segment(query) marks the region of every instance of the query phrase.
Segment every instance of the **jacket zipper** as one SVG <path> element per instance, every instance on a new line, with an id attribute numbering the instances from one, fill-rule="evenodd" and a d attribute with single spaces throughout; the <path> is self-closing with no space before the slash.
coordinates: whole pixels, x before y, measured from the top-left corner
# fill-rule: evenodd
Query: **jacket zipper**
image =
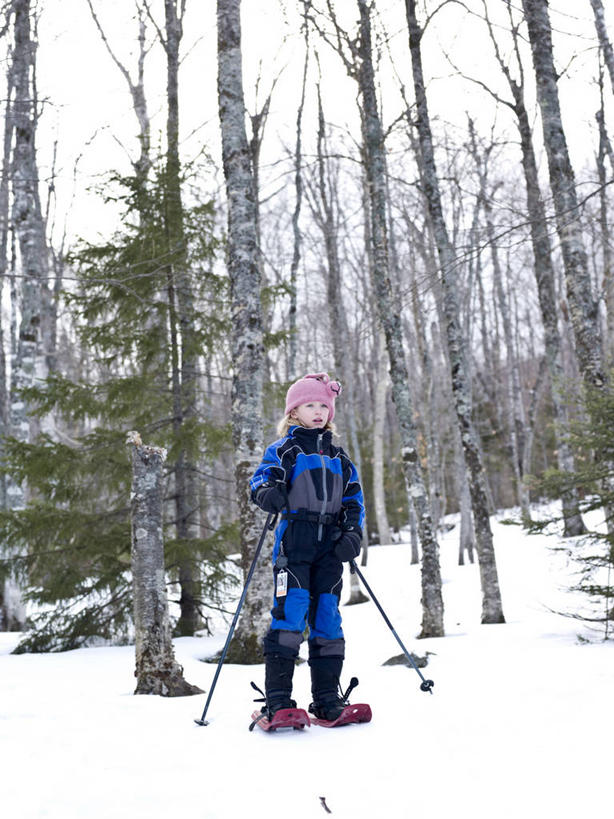
<path id="1" fill-rule="evenodd" d="M 321 461 L 322 467 L 323 504 L 322 502 L 321 514 L 324 516 L 327 504 L 327 491 L 326 470 L 324 457 L 322 447 L 322 441 L 323 435 L 319 433 L 317 440 L 317 446 Z M 322 536 L 323 525 L 321 522 L 318 527 L 318 541 L 321 542 Z"/>

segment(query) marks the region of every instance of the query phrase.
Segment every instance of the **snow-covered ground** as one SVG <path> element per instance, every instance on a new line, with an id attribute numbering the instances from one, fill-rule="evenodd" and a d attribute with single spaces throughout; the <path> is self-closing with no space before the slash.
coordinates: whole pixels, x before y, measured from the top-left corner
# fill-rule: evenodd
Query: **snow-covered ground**
<path id="1" fill-rule="evenodd" d="M 250 679 L 262 684 L 264 667 L 224 667 L 204 727 L 194 724 L 204 708 L 205 696 L 175 699 L 133 696 L 133 648 L 91 648 L 58 654 L 10 656 L 18 635 L 0 634 L 0 813 L 9 819 L 48 817 L 55 819 L 154 819 L 171 816 L 217 819 L 236 817 L 324 817 L 323 796 L 333 817 L 517 819 L 564 819 L 611 814 L 614 749 L 614 645 L 585 630 L 581 623 L 552 612 L 571 608 L 576 602 L 565 591 L 572 568 L 552 537 L 526 535 L 519 527 L 493 522 L 506 625 L 481 626 L 478 566 L 456 566 L 457 528 L 441 538 L 447 637 L 417 642 L 420 625 L 420 580 L 418 567 L 410 566 L 407 544 L 372 548 L 364 573 L 406 645 L 420 655 L 432 651 L 426 675 L 436 681 L 433 696 L 420 691 L 418 674 L 406 667 L 381 664 L 400 649 L 372 603 L 343 609 L 347 646 L 346 675 L 361 678 L 352 701 L 370 701 L 374 716 L 371 724 L 273 734 L 247 730 L 253 695 Z M 175 651 L 189 681 L 208 690 L 216 666 L 198 661 L 222 647 L 225 626 L 214 638 L 177 639 Z M 295 695 L 301 707 L 309 704 L 309 671 L 306 663 L 295 670 Z"/>

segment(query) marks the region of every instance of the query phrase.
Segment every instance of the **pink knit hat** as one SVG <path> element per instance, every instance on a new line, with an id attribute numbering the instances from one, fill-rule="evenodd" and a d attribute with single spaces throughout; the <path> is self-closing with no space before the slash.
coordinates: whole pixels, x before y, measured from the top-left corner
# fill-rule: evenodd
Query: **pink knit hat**
<path id="1" fill-rule="evenodd" d="M 328 421 L 332 421 L 335 414 L 335 400 L 341 393 L 341 383 L 329 379 L 328 373 L 319 373 L 317 374 L 307 374 L 293 384 L 288 390 L 286 398 L 285 414 L 287 415 L 294 409 L 303 404 L 313 401 L 325 403 L 329 410 Z"/>

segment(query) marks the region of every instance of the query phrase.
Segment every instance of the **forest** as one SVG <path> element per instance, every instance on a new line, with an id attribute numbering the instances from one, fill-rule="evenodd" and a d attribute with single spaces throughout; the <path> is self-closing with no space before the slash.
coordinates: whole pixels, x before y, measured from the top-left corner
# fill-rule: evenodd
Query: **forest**
<path id="1" fill-rule="evenodd" d="M 421 566 L 422 638 L 445 636 L 438 545 L 450 515 L 457 514 L 458 562 L 479 564 L 482 624 L 506 622 L 490 517 L 498 510 L 516 510 L 510 524 L 535 532 L 555 523 L 584 563 L 577 584 L 588 602 L 582 614 L 610 637 L 614 615 L 614 371 L 613 179 L 614 69 L 611 10 L 600 0 L 226 0 L 3 0 L 0 16 L 4 79 L 2 176 L 0 182 L 0 540 L 0 630 L 22 632 L 17 653 L 134 643 L 138 572 L 155 572 L 173 636 L 210 634 L 212 618 L 228 613 L 248 571 L 265 519 L 250 498 L 249 479 L 275 435 L 288 387 L 305 373 L 326 371 L 343 385 L 335 424 L 361 476 L 367 515 L 360 563 L 367 566 L 369 549 L 407 539 L 407 561 Z M 257 565 L 228 659 L 258 664 L 271 597 L 270 550 Z M 147 530 L 158 564 L 135 558 L 135 532 Z M 154 469 L 158 507 L 139 506 L 139 481 L 152 480 Z M 598 510 L 604 524 L 589 529 L 585 514 Z M 352 602 L 362 598 L 352 575 Z"/>

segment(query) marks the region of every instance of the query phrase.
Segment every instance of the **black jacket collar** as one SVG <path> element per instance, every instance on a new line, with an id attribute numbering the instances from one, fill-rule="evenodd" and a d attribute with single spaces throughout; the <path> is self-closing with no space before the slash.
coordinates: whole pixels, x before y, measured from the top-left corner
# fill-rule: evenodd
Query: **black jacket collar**
<path id="1" fill-rule="evenodd" d="M 289 433 L 292 438 L 296 440 L 307 453 L 314 453 L 318 451 L 318 439 L 321 435 L 321 444 L 322 450 L 328 450 L 332 442 L 332 434 L 331 430 L 317 428 L 309 429 L 298 425 L 290 428 Z"/>

